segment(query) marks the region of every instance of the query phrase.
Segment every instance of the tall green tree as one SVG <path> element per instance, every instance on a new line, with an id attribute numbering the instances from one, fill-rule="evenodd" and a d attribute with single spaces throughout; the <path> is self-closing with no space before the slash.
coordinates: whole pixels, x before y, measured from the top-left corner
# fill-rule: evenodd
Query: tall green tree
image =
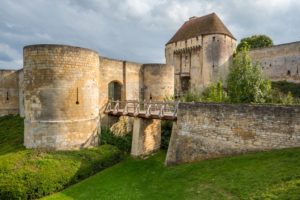
<path id="1" fill-rule="evenodd" d="M 267 102 L 269 96 L 271 91 L 271 83 L 269 80 L 265 79 L 262 73 L 261 68 L 257 65 L 252 63 L 250 58 L 248 54 L 248 48 L 243 48 L 235 57 L 229 73 L 227 80 L 227 90 L 229 101 L 233 103 L 263 103 Z"/>
<path id="2" fill-rule="evenodd" d="M 246 48 L 253 49 L 258 48 L 269 47 L 273 45 L 273 41 L 272 40 L 269 36 L 263 35 L 252 35 L 254 36 L 244 38 L 242 39 L 241 40 L 237 47 L 237 51 L 241 51 L 242 49 L 246 47 Z"/>

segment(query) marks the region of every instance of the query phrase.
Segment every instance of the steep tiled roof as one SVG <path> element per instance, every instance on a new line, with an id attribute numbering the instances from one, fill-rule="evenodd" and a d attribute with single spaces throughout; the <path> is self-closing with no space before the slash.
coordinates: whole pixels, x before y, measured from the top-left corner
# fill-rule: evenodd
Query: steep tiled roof
<path id="1" fill-rule="evenodd" d="M 184 23 L 171 39 L 169 40 L 167 44 L 173 43 L 179 41 L 185 40 L 191 38 L 202 35 L 213 34 L 224 34 L 229 36 L 235 39 L 233 35 L 231 33 L 216 14 L 214 13 L 200 17 L 194 17 Z"/>

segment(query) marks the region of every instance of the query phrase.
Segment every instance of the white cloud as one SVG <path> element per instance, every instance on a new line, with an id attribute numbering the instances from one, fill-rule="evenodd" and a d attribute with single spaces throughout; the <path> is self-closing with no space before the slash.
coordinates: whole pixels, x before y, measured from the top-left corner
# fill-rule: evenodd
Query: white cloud
<path id="1" fill-rule="evenodd" d="M 300 29 L 296 28 L 300 21 L 300 15 L 299 11 L 300 1 L 296 0 L 228 0 L 224 1 L 218 0 L 112 0 L 33 0 L 29 1 L 21 0 L 0 0 L 0 68 L 17 67 L 22 63 L 22 47 L 29 44 L 44 43 L 58 43 L 81 46 L 97 50 L 101 55 L 141 62 L 164 62 L 164 45 L 181 25 L 192 16 L 201 16 L 215 11 L 238 39 L 254 34 L 266 34 L 271 36 L 276 43 L 288 42 L 300 40 Z"/>

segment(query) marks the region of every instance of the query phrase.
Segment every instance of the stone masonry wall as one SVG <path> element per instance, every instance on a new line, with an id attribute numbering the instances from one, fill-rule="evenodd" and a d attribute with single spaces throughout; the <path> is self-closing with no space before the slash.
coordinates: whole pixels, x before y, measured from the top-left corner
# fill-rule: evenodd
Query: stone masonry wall
<path id="1" fill-rule="evenodd" d="M 141 75 L 141 68 L 142 64 L 132 62 L 124 61 L 113 59 L 102 57 L 100 57 L 100 63 L 99 67 L 100 75 L 100 88 L 99 86 L 100 93 L 100 108 L 102 112 L 108 100 L 108 86 L 110 82 L 115 81 L 122 85 L 122 100 L 140 100 L 140 92 L 142 85 L 142 83 L 140 79 Z"/>
<path id="2" fill-rule="evenodd" d="M 17 71 L 18 77 L 18 82 L 19 98 L 19 114 L 21 117 L 25 117 L 24 108 L 24 76 L 23 69 Z"/>
<path id="3" fill-rule="evenodd" d="M 258 62 L 261 66 L 264 73 L 267 77 L 274 81 L 280 81 L 284 80 L 292 82 L 300 83 L 300 42 L 296 42 L 292 43 L 277 45 L 272 47 L 253 50 L 250 51 L 250 56 L 254 62 Z"/>
<path id="4" fill-rule="evenodd" d="M 18 79 L 18 75 L 17 71 L 13 70 L 0 70 L 0 116 L 2 116 L 10 114 L 14 114 L 14 115 L 19 113 L 19 98 Z"/>
<path id="5" fill-rule="evenodd" d="M 149 101 L 151 95 L 152 101 L 162 101 L 166 99 L 168 97 L 172 97 L 174 94 L 174 68 L 172 65 L 160 64 L 144 64 L 143 67 L 143 81 L 144 89 L 143 87 L 144 95 L 143 93 L 144 99 L 144 100 Z"/>
<path id="6" fill-rule="evenodd" d="M 177 122 L 173 128 L 170 144 L 167 155 L 166 164 L 175 164 L 230 155 L 238 154 L 246 152 L 295 147 L 300 147 L 300 106 L 294 106 L 257 105 L 229 104 L 188 103 L 180 103 L 178 113 Z"/>
<path id="7" fill-rule="evenodd" d="M 88 49 L 62 45 L 33 45 L 24 47 L 24 84 L 25 118 L 24 144 L 28 148 L 45 148 L 63 150 L 78 149 L 98 145 L 97 134 L 99 126 L 99 57 L 97 53 Z"/>

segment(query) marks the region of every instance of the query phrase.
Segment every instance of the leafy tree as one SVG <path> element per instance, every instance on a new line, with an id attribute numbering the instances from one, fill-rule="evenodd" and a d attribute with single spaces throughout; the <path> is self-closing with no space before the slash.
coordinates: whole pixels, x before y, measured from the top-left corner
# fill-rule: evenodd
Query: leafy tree
<path id="1" fill-rule="evenodd" d="M 265 35 L 252 35 L 254 36 L 244 38 L 242 39 L 241 40 L 237 47 L 237 51 L 241 51 L 243 48 L 252 49 L 265 47 L 269 47 L 273 45 L 273 42 L 271 38 Z"/>
<path id="2" fill-rule="evenodd" d="M 229 101 L 233 103 L 263 103 L 267 102 L 269 96 L 271 91 L 271 82 L 263 77 L 261 69 L 258 65 L 252 63 L 250 58 L 248 54 L 248 50 L 244 47 L 235 57 L 229 73 L 227 80 L 227 89 Z"/>

